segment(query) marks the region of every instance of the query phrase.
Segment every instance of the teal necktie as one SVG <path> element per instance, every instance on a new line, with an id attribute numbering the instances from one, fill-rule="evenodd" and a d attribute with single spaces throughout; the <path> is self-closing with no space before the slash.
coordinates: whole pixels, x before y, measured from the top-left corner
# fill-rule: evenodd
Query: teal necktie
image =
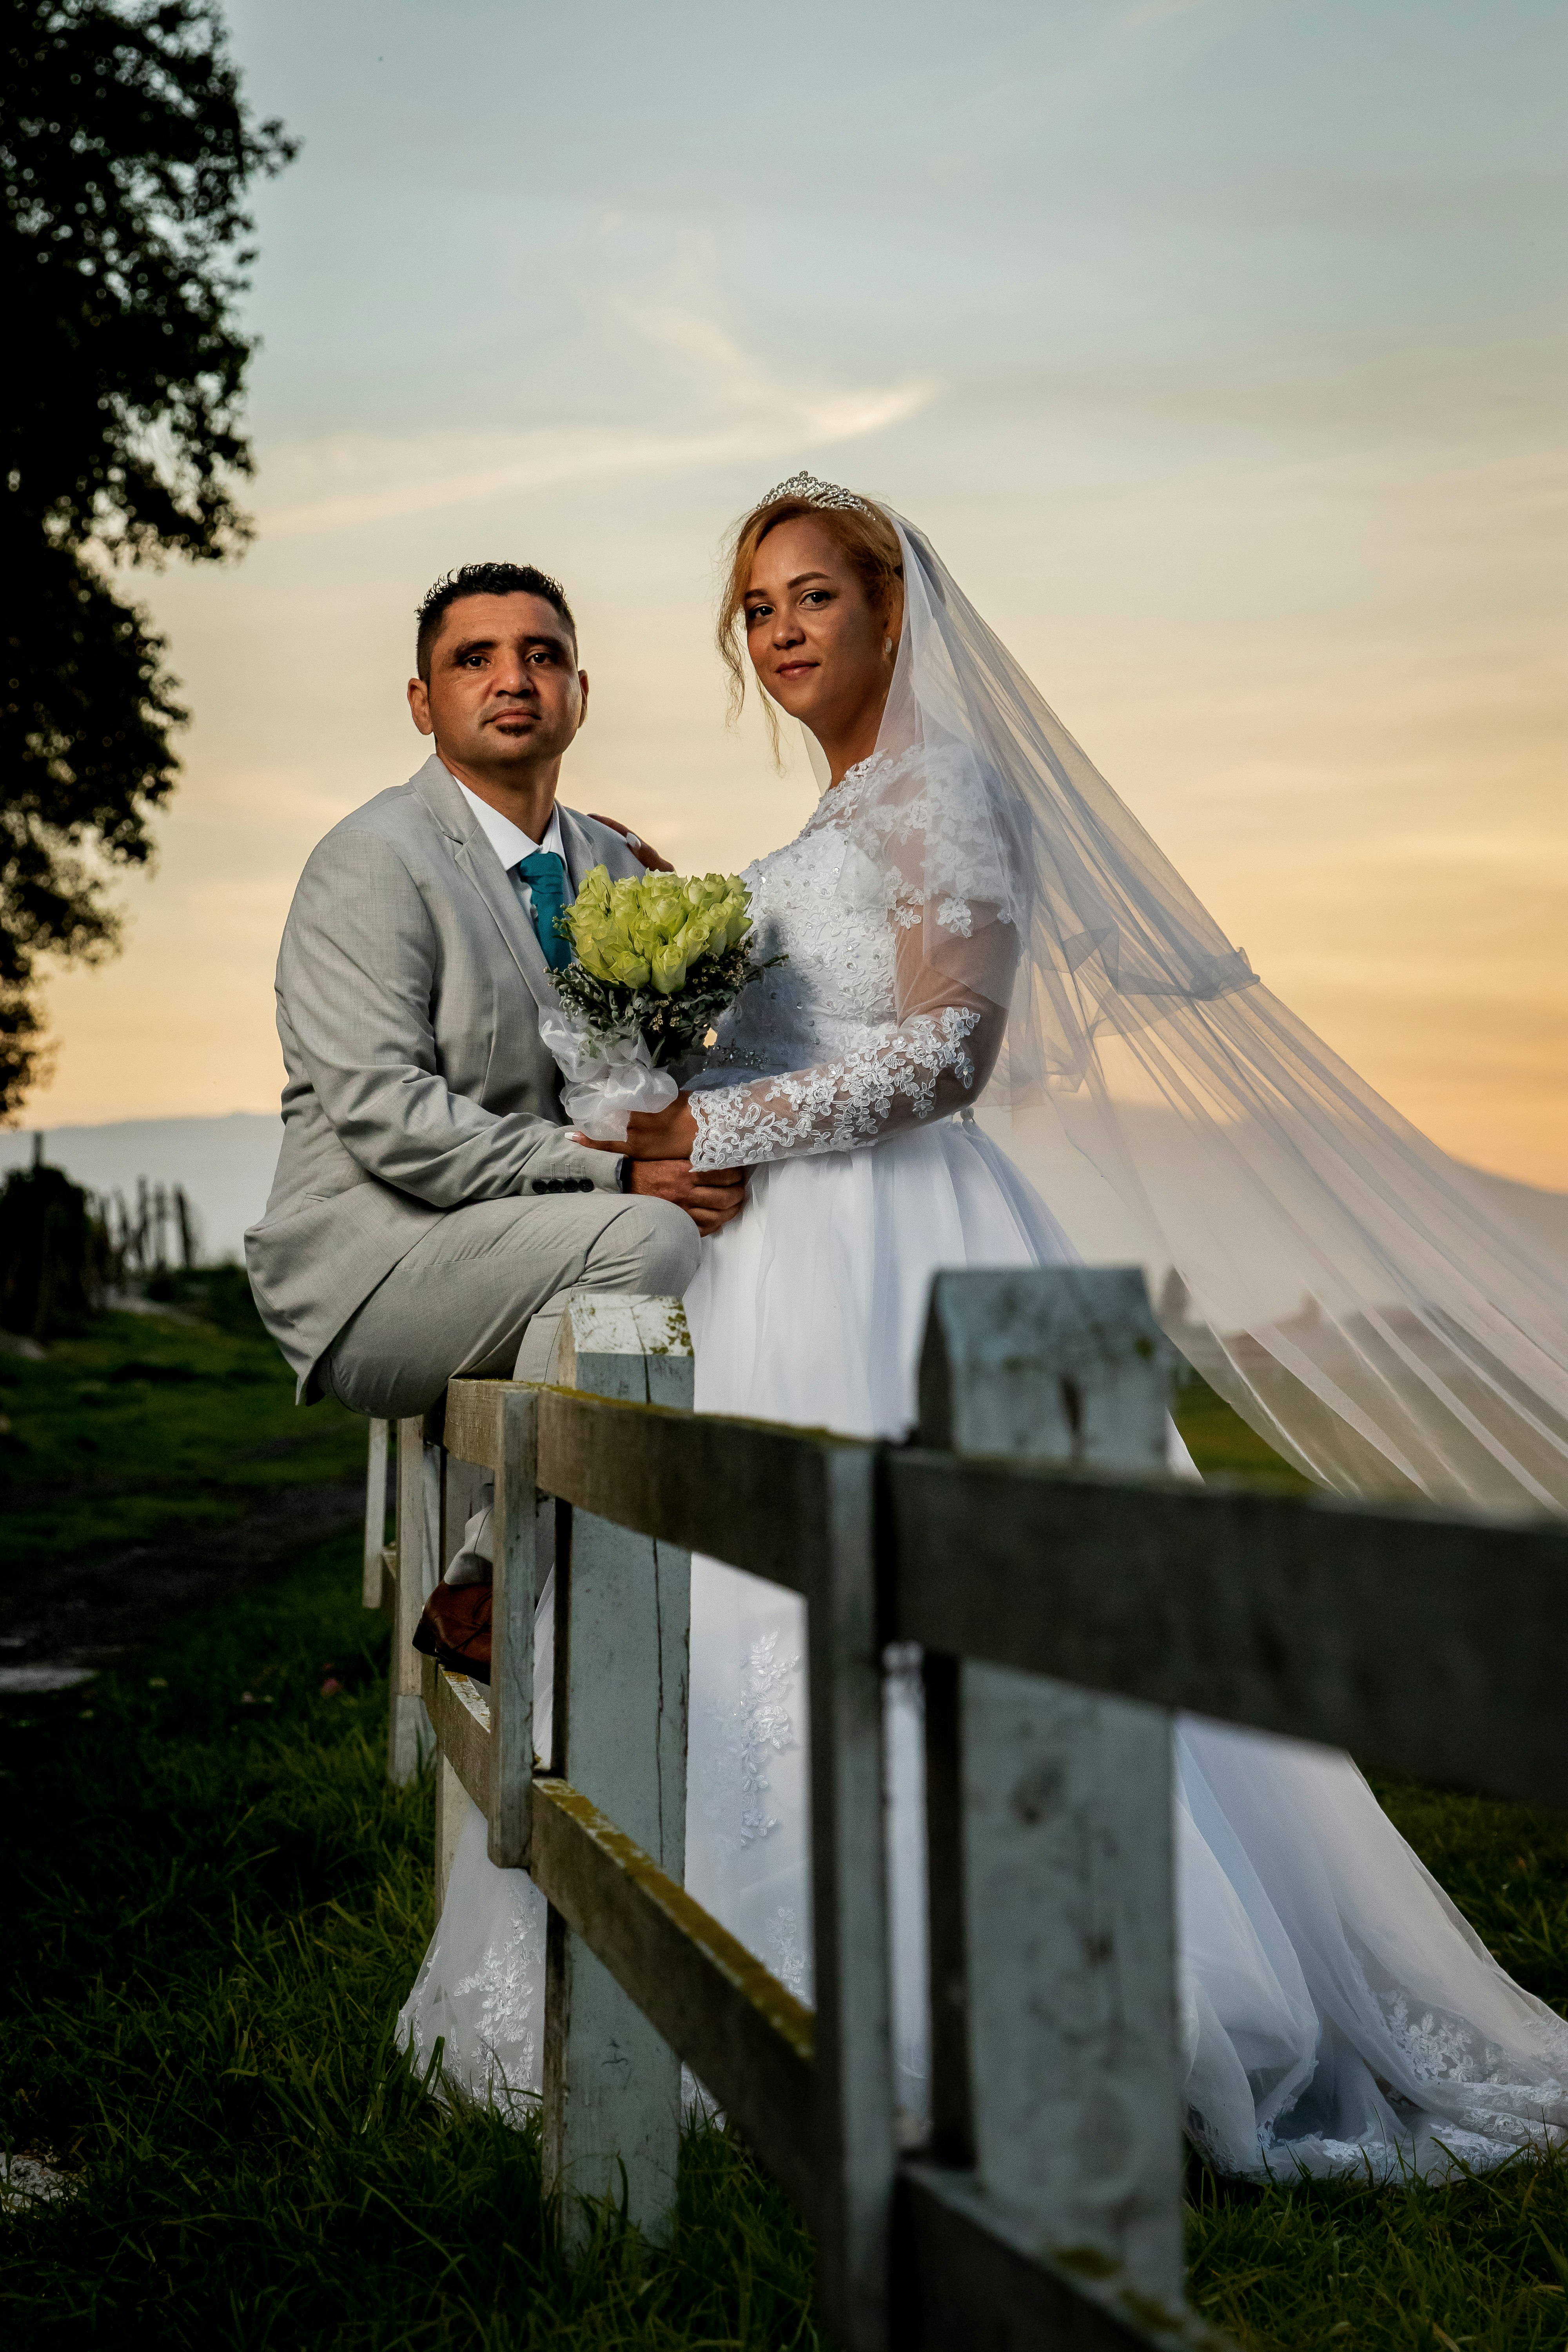
<path id="1" fill-rule="evenodd" d="M 531 922 L 547 961 L 552 970 L 561 970 L 573 961 L 574 951 L 569 940 L 556 934 L 555 922 L 568 903 L 567 876 L 563 859 L 556 854 L 541 850 L 519 861 L 512 870 L 515 877 L 528 887 L 531 896 Z"/>

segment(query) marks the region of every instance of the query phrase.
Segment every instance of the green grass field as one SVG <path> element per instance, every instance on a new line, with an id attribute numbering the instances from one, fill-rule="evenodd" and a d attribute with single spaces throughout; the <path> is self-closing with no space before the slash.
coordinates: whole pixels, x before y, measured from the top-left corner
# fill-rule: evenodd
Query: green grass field
<path id="1" fill-rule="evenodd" d="M 143 1634 L 82 1689 L 0 1703 L 8 1888 L 5 2013 L 0 2022 L 0 2137 L 66 2168 L 77 2193 L 0 2222 L 0 2336 L 7 2346 L 339 2347 L 679 2347 L 688 2352 L 816 2346 L 810 2242 L 783 2200 L 721 2133 L 700 2129 L 688 2141 L 674 2241 L 654 2252 L 606 2216 L 590 2253 L 569 2270 L 542 2192 L 537 2142 L 483 2116 L 449 2116 L 407 2077 L 391 2028 L 430 1930 L 430 1788 L 392 1790 L 384 1779 L 385 1630 L 357 1605 L 357 1540 L 346 1532 L 268 1574 L 254 1568 Z M 52 1565 L 195 1530 L 211 1546 L 286 1485 L 338 1482 L 359 1472 L 363 1432 L 331 1408 L 298 1415 L 270 1348 L 237 1311 L 226 1332 L 115 1317 L 37 1365 L 0 1358 L 6 1419 L 4 1596 L 33 1591 Z M 1191 2231 L 1194 2300 L 1245 2345 L 1273 2347 L 1548 2347 L 1568 2337 L 1568 2167 L 1552 2161 L 1448 2189 L 1236 2190 L 1194 2176 Z M 1568 2008 L 1568 1823 L 1472 1799 L 1393 1787 L 1382 1792 L 1405 1832 L 1521 1979 Z M 1183 1424 L 1205 1466 L 1270 1474 L 1261 1449 L 1200 1391 L 1184 1401 Z"/>
<path id="2" fill-rule="evenodd" d="M 125 1313 L 103 1316 L 83 1338 L 55 1343 L 42 1363 L 0 1353 L 0 1600 L 49 1563 L 79 1561 L 135 1545 L 218 1530 L 281 1490 L 363 1476 L 364 1425 L 331 1402 L 299 1412 L 286 1369 L 258 1321 L 240 1270 L 223 1268 L 185 1281 L 183 1312 L 214 1318 L 198 1325 Z"/>

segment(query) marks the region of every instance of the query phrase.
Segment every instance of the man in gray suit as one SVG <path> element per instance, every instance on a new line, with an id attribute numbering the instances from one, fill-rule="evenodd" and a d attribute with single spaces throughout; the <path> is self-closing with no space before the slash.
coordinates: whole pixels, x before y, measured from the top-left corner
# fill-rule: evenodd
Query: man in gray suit
<path id="1" fill-rule="evenodd" d="M 687 1161 L 631 1161 L 575 1143 L 562 1117 L 557 1066 L 537 1034 L 538 1007 L 554 1003 L 550 970 L 566 956 L 552 919 L 596 863 L 618 877 L 641 871 L 630 836 L 555 804 L 561 762 L 583 723 L 589 695 L 571 614 L 559 584 L 530 566 L 470 565 L 433 590 L 421 609 L 410 711 L 436 751 L 409 783 L 385 791 L 335 826 L 310 856 L 288 918 L 277 972 L 278 1021 L 287 1070 L 282 1150 L 264 1219 L 247 1234 L 247 1262 L 261 1316 L 296 1372 L 303 1402 L 330 1392 L 358 1412 L 392 1418 L 424 1412 L 455 1373 L 544 1378 L 567 1293 L 577 1285 L 679 1295 L 696 1269 L 700 1238 L 738 1214 L 745 1196 L 742 1172 L 694 1174 Z"/>

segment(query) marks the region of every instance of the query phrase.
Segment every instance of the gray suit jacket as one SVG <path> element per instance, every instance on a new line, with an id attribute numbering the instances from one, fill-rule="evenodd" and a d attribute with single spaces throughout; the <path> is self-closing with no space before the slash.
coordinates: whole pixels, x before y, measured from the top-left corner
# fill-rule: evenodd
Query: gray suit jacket
<path id="1" fill-rule="evenodd" d="M 439 1218 L 464 1204 L 521 1192 L 537 1177 L 578 1177 L 614 1190 L 618 1159 L 573 1143 L 562 1115 L 557 1066 L 537 1034 L 537 1008 L 555 1002 L 544 955 L 500 862 L 452 776 L 434 755 L 407 784 L 386 791 L 339 824 L 311 853 L 289 910 L 277 969 L 278 1022 L 287 1071 L 281 1153 L 264 1218 L 246 1234 L 247 1267 L 259 1310 L 310 1398 L 319 1360 L 367 1296 Z M 558 815 L 573 886 L 599 862 L 616 877 L 643 870 L 620 835 L 563 807 Z"/>

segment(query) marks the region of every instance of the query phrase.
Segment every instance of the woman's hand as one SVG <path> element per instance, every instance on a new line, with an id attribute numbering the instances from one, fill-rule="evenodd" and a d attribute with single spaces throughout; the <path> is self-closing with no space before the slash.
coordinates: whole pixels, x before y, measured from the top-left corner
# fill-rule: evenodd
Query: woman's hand
<path id="1" fill-rule="evenodd" d="M 674 872 L 673 866 L 630 828 L 619 821 L 604 815 L 594 815 L 593 821 L 602 824 L 620 835 L 646 869 L 658 872 Z"/>
<path id="2" fill-rule="evenodd" d="M 649 1113 L 629 1113 L 626 1142 L 598 1142 L 578 1133 L 574 1140 L 636 1160 L 689 1160 L 697 1140 L 697 1124 L 688 1107 L 688 1096 L 683 1092 L 664 1110 Z"/>

